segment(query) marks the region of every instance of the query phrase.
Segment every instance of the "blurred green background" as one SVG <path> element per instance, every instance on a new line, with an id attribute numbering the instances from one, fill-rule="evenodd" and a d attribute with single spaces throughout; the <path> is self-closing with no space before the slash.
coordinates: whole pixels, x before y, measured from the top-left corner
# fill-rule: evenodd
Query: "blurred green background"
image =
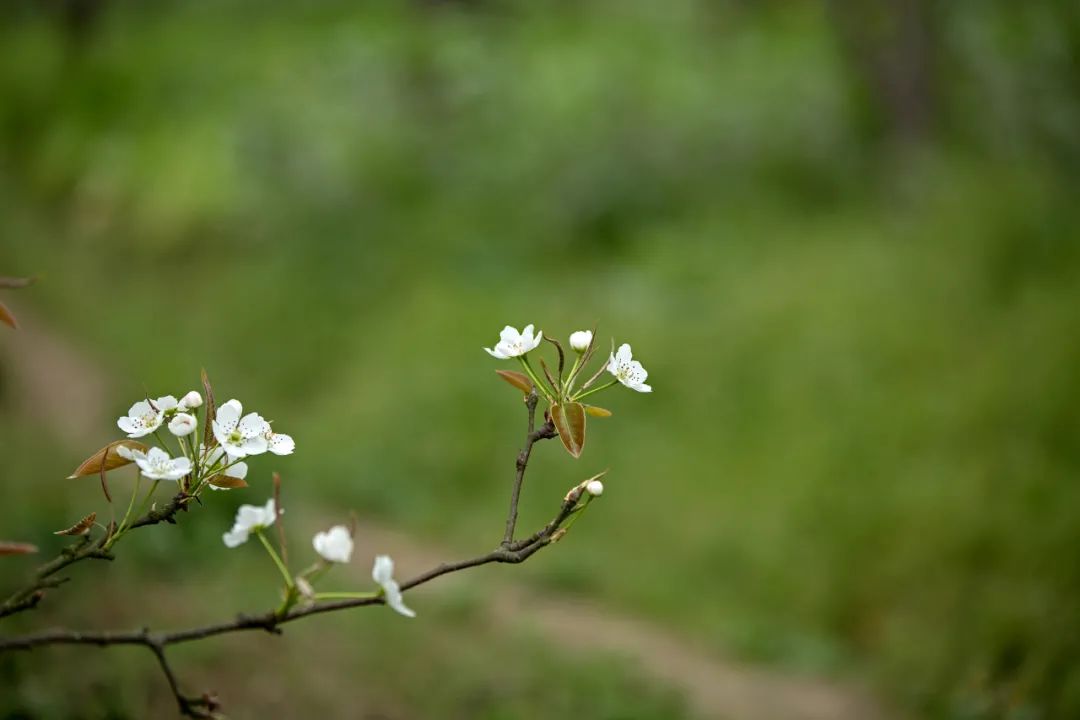
<path id="1" fill-rule="evenodd" d="M 6 2 L 0 10 L 0 275 L 42 275 L 36 287 L 2 294 L 24 328 L 0 333 L 0 537 L 60 549 L 51 532 L 104 505 L 96 482 L 62 480 L 83 457 L 118 435 L 114 421 L 135 399 L 194 389 L 205 366 L 220 398 L 238 397 L 298 440 L 295 456 L 252 461 L 251 489 L 218 495 L 180 524 L 129 536 L 116 563 L 81 568 L 35 612 L 2 621 L 4 635 L 45 625 L 182 627 L 273 604 L 274 571 L 253 545 L 227 552 L 219 541 L 239 503 L 264 501 L 273 469 L 284 473 L 293 553 L 303 557 L 311 533 L 355 512 L 390 545 L 358 546 L 353 585 L 364 589 L 371 555 L 396 552 L 404 577 L 426 568 L 387 537 L 449 560 L 488 550 L 498 541 L 524 417 L 517 394 L 492 373 L 510 367 L 483 354 L 503 325 L 533 324 L 557 338 L 599 322 L 601 342 L 629 342 L 650 373 L 652 396 L 617 388 L 597 397 L 615 417 L 591 422 L 586 454 L 575 462 L 554 442 L 538 446 L 524 491 L 523 529 L 545 522 L 571 484 L 610 467 L 604 498 L 563 542 L 518 567 L 494 567 L 410 594 L 415 622 L 376 608 L 291 626 L 283 638 L 240 637 L 180 649 L 176 668 L 191 691 L 216 687 L 232 717 L 529 718 L 811 717 L 809 699 L 768 715 L 770 687 L 872 694 L 883 717 L 1027 720 L 1080 717 L 1080 14 L 1075 3 L 834 1 L 825 3 L 593 0 L 589 2 L 69 2 Z M 0 715 L 9 718 L 169 717 L 170 701 L 146 652 L 79 648 L 0 656 Z M 666 640 L 633 658 L 615 641 L 569 640 L 502 591 L 506 583 L 570 616 L 625 618 Z M 746 669 L 765 689 L 762 703 L 724 704 L 738 688 L 701 693 L 720 679 L 663 676 L 689 656 Z M 35 558 L 4 558 L 0 585 L 6 594 L 33 570 Z"/>

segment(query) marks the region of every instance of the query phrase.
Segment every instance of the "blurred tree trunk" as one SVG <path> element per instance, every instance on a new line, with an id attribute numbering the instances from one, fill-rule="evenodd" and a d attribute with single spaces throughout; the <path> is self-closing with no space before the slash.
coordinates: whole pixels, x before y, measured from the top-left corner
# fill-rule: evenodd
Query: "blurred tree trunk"
<path id="1" fill-rule="evenodd" d="M 934 65 L 937 54 L 937 36 L 933 13 L 933 0 L 829 0 L 828 7 L 839 43 L 854 79 L 867 126 L 873 133 L 902 144 L 923 139 L 932 129 L 937 108 Z"/>

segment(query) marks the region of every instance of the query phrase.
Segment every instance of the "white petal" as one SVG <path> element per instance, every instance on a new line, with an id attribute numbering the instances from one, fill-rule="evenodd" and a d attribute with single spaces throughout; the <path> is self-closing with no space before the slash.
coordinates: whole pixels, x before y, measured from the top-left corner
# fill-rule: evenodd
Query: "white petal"
<path id="1" fill-rule="evenodd" d="M 217 411 L 219 413 L 224 410 L 238 418 L 243 414 L 243 407 L 240 401 L 236 399 L 231 399 L 218 408 Z"/>
<path id="2" fill-rule="evenodd" d="M 265 434 L 270 430 L 270 425 L 263 417 L 256 413 L 249 413 L 240 420 L 237 428 L 245 438 Z"/>
<path id="3" fill-rule="evenodd" d="M 256 436 L 245 438 L 239 447 L 244 454 L 239 456 L 244 456 L 261 454 L 266 452 L 268 448 L 268 442 L 265 436 L 260 434 Z"/>
<path id="4" fill-rule="evenodd" d="M 640 384 L 632 387 L 636 391 L 644 393 L 648 393 L 652 392 L 651 386 L 646 384 Z"/>
<path id="5" fill-rule="evenodd" d="M 388 582 L 392 581 L 394 564 L 391 558 L 386 555 L 380 555 L 375 558 L 372 573 L 373 580 L 381 586 Z"/>
<path id="6" fill-rule="evenodd" d="M 500 341 L 512 343 L 518 341 L 521 335 L 514 327 L 509 326 L 505 326 L 503 330 L 500 333 Z"/>
<path id="7" fill-rule="evenodd" d="M 535 348 L 539 346 L 543 339 L 543 335 L 542 330 L 536 334 L 533 342 L 531 344 L 530 350 Z"/>
<path id="8" fill-rule="evenodd" d="M 191 470 L 191 461 L 186 457 L 180 457 L 173 460 L 172 461 L 173 468 L 181 473 L 181 476 L 188 474 Z"/>
<path id="9" fill-rule="evenodd" d="M 245 479 L 248 472 L 248 465 L 244 462 L 239 462 L 234 465 L 224 470 L 224 475 L 230 477 L 242 480 Z"/>
<path id="10" fill-rule="evenodd" d="M 416 613 L 404 604 L 401 592 L 399 586 L 395 581 L 392 580 L 384 585 L 385 598 L 387 605 L 400 614 L 407 617 L 415 617 Z"/>
<path id="11" fill-rule="evenodd" d="M 124 416 L 117 419 L 117 426 L 124 432 L 129 434 L 130 437 L 138 437 L 133 433 L 142 432 L 136 428 L 135 424 L 130 416 Z"/>
<path id="12" fill-rule="evenodd" d="M 142 400 L 137 402 L 130 407 L 128 415 L 133 418 L 140 417 L 154 412 L 148 401 Z"/>
<path id="13" fill-rule="evenodd" d="M 178 407 L 178 402 L 175 396 L 168 395 L 157 398 L 154 404 L 159 412 L 165 412 L 174 410 Z"/>
<path id="14" fill-rule="evenodd" d="M 494 350 L 489 348 L 482 348 L 492 356 L 498 359 L 508 359 L 508 356 L 506 355 L 500 350 L 498 344 Z"/>
<path id="15" fill-rule="evenodd" d="M 288 455 L 293 453 L 295 448 L 295 443 L 291 436 L 286 434 L 272 433 L 269 439 L 269 451 L 277 455 Z"/>
<path id="16" fill-rule="evenodd" d="M 631 345 L 624 343 L 618 349 L 615 355 L 615 359 L 621 364 L 630 362 L 632 359 Z"/>
<path id="17" fill-rule="evenodd" d="M 234 548 L 246 542 L 249 535 L 249 529 L 234 526 L 234 528 L 223 535 L 223 541 L 226 546 L 230 548 Z"/>

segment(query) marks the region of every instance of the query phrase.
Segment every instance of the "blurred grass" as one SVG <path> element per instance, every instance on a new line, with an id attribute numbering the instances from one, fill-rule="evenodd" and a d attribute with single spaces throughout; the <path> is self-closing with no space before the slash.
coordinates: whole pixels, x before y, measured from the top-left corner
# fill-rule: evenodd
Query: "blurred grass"
<path id="1" fill-rule="evenodd" d="M 299 441 L 295 457 L 255 463 L 253 501 L 266 493 L 270 468 L 284 472 L 291 497 L 380 516 L 432 541 L 483 549 L 497 540 L 523 412 L 484 352 L 503 325 L 533 323 L 554 336 L 600 322 L 600 337 L 632 342 L 657 392 L 648 397 L 613 391 L 597 399 L 616 416 L 591 422 L 586 455 L 575 463 L 550 444 L 539 451 L 524 492 L 524 527 L 545 521 L 569 485 L 610 466 L 604 502 L 555 550 L 516 571 L 542 586 L 593 596 L 741 656 L 797 669 L 869 675 L 916 713 L 943 718 L 1068 717 L 1080 712 L 1080 566 L 1071 560 L 1079 539 L 1080 253 L 1075 185 L 1077 99 L 1063 89 L 1072 27 L 1031 9 L 1019 31 L 1001 3 L 952 17 L 951 124 L 926 145 L 897 147 L 865 138 L 823 7 L 607 3 L 539 9 L 497 2 L 483 10 L 330 4 L 297 10 L 238 2 L 210 7 L 114 5 L 88 40 L 71 42 L 50 17 L 25 9 L 0 28 L 0 248 L 6 274 L 45 274 L 38 287 L 3 297 L 61 331 L 113 380 L 102 428 L 144 391 L 183 393 L 207 366 L 220 394 L 256 407 Z M 55 448 L 47 428 L 33 425 L 3 376 L 0 446 L 6 459 L 4 534 L 38 542 L 96 502 L 92 483 L 61 495 L 55 482 L 92 448 Z M 180 580 L 222 561 L 218 538 L 239 499 L 234 493 L 177 530 L 194 557 L 173 567 L 169 540 L 142 550 L 138 574 Z M 501 696 L 490 717 L 600 712 L 528 692 Z M 427 652 L 420 635 L 390 625 L 391 669 Z M 421 717 L 438 711 L 401 685 L 388 692 Z M 466 685 L 502 663 L 477 657 L 461 677 Z M 639 718 L 636 699 L 611 711 Z M 371 673 L 371 655 L 360 650 L 352 661 Z M 540 660 L 524 686 L 550 671 Z"/>

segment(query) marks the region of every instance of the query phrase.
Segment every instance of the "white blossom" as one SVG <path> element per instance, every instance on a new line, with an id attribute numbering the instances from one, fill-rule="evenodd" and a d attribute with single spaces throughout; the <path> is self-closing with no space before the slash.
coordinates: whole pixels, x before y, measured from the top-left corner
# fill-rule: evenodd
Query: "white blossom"
<path id="1" fill-rule="evenodd" d="M 604 488 L 603 483 L 599 480 L 592 480 L 587 483 L 586 490 L 591 496 L 596 497 L 602 495 Z"/>
<path id="2" fill-rule="evenodd" d="M 178 404 L 178 409 L 181 411 L 185 411 L 195 409 L 199 407 L 203 404 L 203 400 L 200 394 L 196 391 L 192 390 L 183 396 Z"/>
<path id="3" fill-rule="evenodd" d="M 534 325 L 528 324 L 520 334 L 514 327 L 506 326 L 500 334 L 500 339 L 493 349 L 484 348 L 486 352 L 498 359 L 507 359 L 524 355 L 537 347 L 542 341 L 542 332 L 533 333 Z"/>
<path id="4" fill-rule="evenodd" d="M 141 400 L 131 406 L 127 415 L 118 418 L 117 424 L 120 429 L 128 434 L 128 438 L 138 438 L 152 433 L 158 429 L 163 421 L 166 410 L 176 409 L 176 399 L 172 396 L 165 396 L 154 400 Z"/>
<path id="5" fill-rule="evenodd" d="M 268 441 L 267 437 L 270 432 L 270 424 L 257 413 L 250 413 L 241 417 L 243 410 L 241 403 L 233 398 L 221 406 L 218 410 L 212 425 L 215 437 L 226 453 L 232 457 L 242 457 L 264 453 L 268 448 Z"/>
<path id="6" fill-rule="evenodd" d="M 347 527 L 340 525 L 332 527 L 329 531 L 316 533 L 313 539 L 313 547 L 321 557 L 330 562 L 349 563 L 354 546 L 353 540 Z"/>
<path id="7" fill-rule="evenodd" d="M 623 343 L 616 353 L 611 354 L 607 367 L 608 371 L 622 384 L 636 391 L 646 393 L 651 392 L 653 388 L 645 383 L 648 373 L 638 361 L 632 359 L 631 345 Z"/>
<path id="8" fill-rule="evenodd" d="M 234 548 L 246 542 L 251 532 L 273 525 L 276 519 L 276 510 L 273 498 L 267 501 L 266 506 L 240 505 L 232 529 L 223 535 L 224 544 L 230 548 Z"/>
<path id="9" fill-rule="evenodd" d="M 197 419 L 191 414 L 184 412 L 178 412 L 169 423 L 168 428 L 171 433 L 178 437 L 183 437 L 189 435 L 194 432 L 197 426 Z"/>
<path id="10" fill-rule="evenodd" d="M 593 333 L 587 330 L 583 330 L 572 333 L 569 340 L 571 348 L 576 352 L 581 353 L 585 352 L 591 343 L 593 338 Z"/>
<path id="11" fill-rule="evenodd" d="M 382 587 L 387 605 L 397 612 L 408 617 L 415 617 L 417 613 L 404 605 L 399 585 L 393 578 L 394 565 L 392 559 L 385 555 L 380 555 L 375 558 L 372 574 L 374 581 Z"/>
<path id="12" fill-rule="evenodd" d="M 145 453 L 137 449 L 129 449 L 123 446 L 119 446 L 116 451 L 120 456 L 134 461 L 140 469 L 143 476 L 156 480 L 163 480 L 176 481 L 191 472 L 191 461 L 185 457 L 172 458 L 162 449 L 155 447 L 151 448 Z"/>

